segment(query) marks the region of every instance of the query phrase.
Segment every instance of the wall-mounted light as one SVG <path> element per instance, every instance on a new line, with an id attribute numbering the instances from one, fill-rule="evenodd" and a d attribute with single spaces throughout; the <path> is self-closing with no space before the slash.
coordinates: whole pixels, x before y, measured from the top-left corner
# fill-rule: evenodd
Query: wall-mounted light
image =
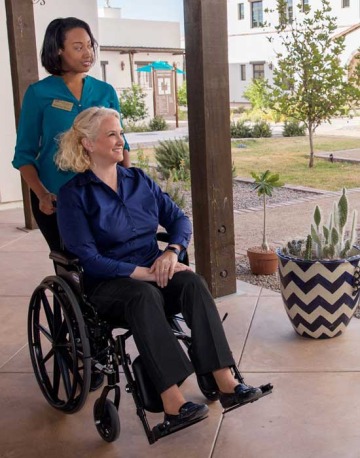
<path id="1" fill-rule="evenodd" d="M 268 65 L 270 70 L 274 69 L 273 68 L 273 63 L 271 62 L 270 61 Z"/>
<path id="2" fill-rule="evenodd" d="M 120 67 L 123 72 L 125 67 L 125 62 L 123 61 L 120 62 Z"/>

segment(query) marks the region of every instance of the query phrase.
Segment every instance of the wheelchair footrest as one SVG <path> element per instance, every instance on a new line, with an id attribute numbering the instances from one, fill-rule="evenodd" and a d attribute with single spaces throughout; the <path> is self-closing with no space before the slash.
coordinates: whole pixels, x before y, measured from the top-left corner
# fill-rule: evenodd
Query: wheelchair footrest
<path id="1" fill-rule="evenodd" d="M 261 394 L 257 397 L 252 399 L 235 405 L 226 409 L 224 409 L 223 414 L 224 415 L 229 412 L 240 407 L 245 405 L 256 401 L 267 395 L 272 393 L 273 387 L 274 386 L 270 383 L 257 387 L 261 390 Z"/>
<path id="2" fill-rule="evenodd" d="M 207 416 L 204 417 L 200 418 L 199 418 L 181 425 L 171 427 L 167 421 L 164 422 L 159 424 L 152 428 L 153 437 L 155 441 L 170 434 L 174 433 L 182 429 L 184 429 L 190 426 L 207 418 Z"/>

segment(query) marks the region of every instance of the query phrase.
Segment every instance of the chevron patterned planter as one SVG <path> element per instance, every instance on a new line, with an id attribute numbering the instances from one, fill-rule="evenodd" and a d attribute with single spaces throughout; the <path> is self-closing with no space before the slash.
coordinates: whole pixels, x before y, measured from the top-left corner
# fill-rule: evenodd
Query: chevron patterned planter
<path id="1" fill-rule="evenodd" d="M 349 258 L 347 260 L 307 261 L 286 256 L 277 251 L 279 266 L 280 285 L 282 297 L 287 314 L 296 332 L 302 336 L 314 338 L 328 338 L 338 336 L 344 331 L 355 311 L 359 295 L 358 285 L 359 281 L 359 269 L 360 255 Z"/>

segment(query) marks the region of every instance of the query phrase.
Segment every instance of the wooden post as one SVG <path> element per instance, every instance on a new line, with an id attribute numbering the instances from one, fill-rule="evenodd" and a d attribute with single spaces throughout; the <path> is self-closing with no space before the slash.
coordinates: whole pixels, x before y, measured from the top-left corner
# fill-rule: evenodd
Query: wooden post
<path id="1" fill-rule="evenodd" d="M 16 127 L 18 124 L 21 108 L 22 99 L 27 88 L 30 84 L 38 80 L 38 65 L 35 34 L 35 30 L 33 8 L 33 3 L 29 0 L 5 0 L 9 46 L 14 103 Z M 37 226 L 31 211 L 30 194 L 29 188 L 22 178 L 22 189 L 24 204 L 25 227 L 29 229 L 36 229 Z"/>
<path id="2" fill-rule="evenodd" d="M 178 106 L 178 93 L 177 74 L 177 65 L 175 61 L 173 64 L 174 79 L 174 83 L 175 101 L 175 114 L 176 128 L 180 127 L 179 126 Z"/>
<path id="3" fill-rule="evenodd" d="M 133 59 L 134 61 L 134 55 L 132 51 L 129 51 L 129 58 L 130 70 L 131 84 L 133 85 L 135 81 L 134 74 L 134 64 Z"/>
<path id="4" fill-rule="evenodd" d="M 156 105 L 156 97 L 157 91 L 156 93 L 156 88 L 155 84 L 157 84 L 157 77 L 155 73 L 155 71 L 152 67 L 151 74 L 152 74 L 153 92 L 153 104 L 154 118 L 157 114 Z"/>
<path id="5" fill-rule="evenodd" d="M 184 0 L 186 51 L 186 62 L 188 97 L 188 111 L 193 213 L 196 270 L 206 278 L 212 294 L 216 297 L 236 292 L 234 229 L 232 181 L 232 168 L 230 134 L 230 119 L 227 29 L 227 0 Z"/>

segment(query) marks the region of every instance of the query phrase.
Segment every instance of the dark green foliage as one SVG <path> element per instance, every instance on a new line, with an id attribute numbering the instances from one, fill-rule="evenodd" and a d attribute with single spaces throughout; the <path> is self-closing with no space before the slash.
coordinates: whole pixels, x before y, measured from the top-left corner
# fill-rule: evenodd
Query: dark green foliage
<path id="1" fill-rule="evenodd" d="M 157 168 L 160 173 L 167 179 L 171 176 L 175 182 L 180 180 L 185 181 L 190 179 L 190 167 L 189 148 L 188 143 L 181 139 L 177 139 L 175 140 L 167 140 L 159 142 L 159 146 L 155 147 L 155 157 L 158 165 Z"/>
<path id="2" fill-rule="evenodd" d="M 120 101 L 121 111 L 123 119 L 128 120 L 135 122 L 143 119 L 147 116 L 148 110 L 147 110 L 145 101 L 146 95 L 140 86 L 133 84 L 131 88 L 128 88 L 123 91 L 120 97 Z"/>
<path id="3" fill-rule="evenodd" d="M 298 121 L 285 121 L 283 130 L 282 134 L 284 137 L 288 137 L 305 136 L 306 134 L 306 126 Z"/>
<path id="4" fill-rule="evenodd" d="M 269 124 L 265 121 L 260 121 L 256 123 L 255 123 L 251 130 L 251 137 L 254 138 L 265 138 L 270 137 L 272 136 L 272 132 Z"/>
<path id="5" fill-rule="evenodd" d="M 237 122 L 231 122 L 230 126 L 230 130 L 231 138 L 251 138 L 252 129 L 251 128 L 245 121 L 239 121 Z"/>
<path id="6" fill-rule="evenodd" d="M 149 127 L 151 131 L 162 131 L 167 130 L 168 126 L 165 120 L 162 116 L 155 116 L 155 117 L 151 119 L 149 123 Z"/>
<path id="7" fill-rule="evenodd" d="M 272 135 L 271 129 L 269 124 L 265 121 L 260 121 L 256 122 L 252 127 L 245 121 L 241 120 L 236 122 L 231 122 L 230 126 L 230 130 L 231 138 L 252 138 L 271 137 Z"/>

